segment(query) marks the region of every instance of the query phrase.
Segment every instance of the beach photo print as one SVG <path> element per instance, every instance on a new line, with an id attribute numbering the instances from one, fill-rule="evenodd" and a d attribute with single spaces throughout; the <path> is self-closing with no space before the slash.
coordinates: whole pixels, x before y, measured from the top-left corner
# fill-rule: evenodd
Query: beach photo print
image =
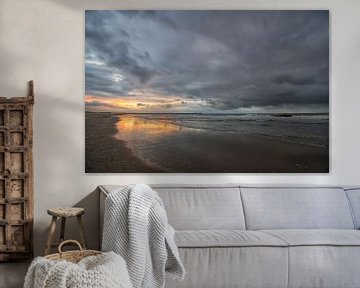
<path id="1" fill-rule="evenodd" d="M 325 10 L 190 10 L 86 10 L 85 15 L 85 172 L 92 173 L 329 173 L 329 12 Z"/>

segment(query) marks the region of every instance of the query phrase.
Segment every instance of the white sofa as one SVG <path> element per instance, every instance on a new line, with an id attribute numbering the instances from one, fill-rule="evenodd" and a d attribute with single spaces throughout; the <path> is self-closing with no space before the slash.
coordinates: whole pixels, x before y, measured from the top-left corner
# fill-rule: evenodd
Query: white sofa
<path id="1" fill-rule="evenodd" d="M 156 186 L 152 186 L 158 192 L 164 203 L 169 222 L 176 230 L 176 239 L 187 274 L 184 282 L 177 282 L 169 279 L 166 284 L 166 288 L 224 288 L 231 287 L 284 288 L 340 288 L 344 287 L 351 288 L 360 287 L 360 230 L 360 189 L 345 189 L 339 187 L 254 187 L 237 185 L 227 186 Z M 101 195 L 100 208 L 101 218 L 103 213 L 103 200 L 116 186 L 100 186 Z"/>

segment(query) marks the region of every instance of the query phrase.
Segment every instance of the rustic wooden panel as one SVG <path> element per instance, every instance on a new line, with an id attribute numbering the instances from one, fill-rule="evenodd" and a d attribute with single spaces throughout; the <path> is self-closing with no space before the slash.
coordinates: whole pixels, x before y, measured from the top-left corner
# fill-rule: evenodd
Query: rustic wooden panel
<path id="1" fill-rule="evenodd" d="M 24 122 L 23 121 L 23 111 L 21 110 L 10 110 L 9 113 L 9 125 L 12 126 L 23 126 Z"/>
<path id="2" fill-rule="evenodd" d="M 4 146 L 5 144 L 5 137 L 4 132 L 0 132 L 0 146 Z"/>
<path id="3" fill-rule="evenodd" d="M 11 132 L 10 135 L 10 145 L 13 146 L 23 146 L 24 141 L 23 140 L 23 133 L 21 132 Z M 0 139 L 0 147 L 1 145 L 1 137 Z"/>
<path id="4" fill-rule="evenodd" d="M 6 219 L 5 218 L 5 205 L 1 204 L 0 207 L 0 220 Z"/>
<path id="5" fill-rule="evenodd" d="M 5 167 L 5 154 L 2 152 L 0 152 L 0 172 L 3 172 Z"/>
<path id="6" fill-rule="evenodd" d="M 6 239 L 5 230 L 5 226 L 1 225 L 0 226 L 0 245 L 2 245 L 6 244 Z"/>
<path id="7" fill-rule="evenodd" d="M 8 261 L 24 259 L 31 257 L 33 249 L 32 237 L 33 231 L 33 171 L 32 142 L 33 125 L 32 124 L 33 106 L 34 102 L 33 83 L 30 81 L 30 95 L 27 97 L 0 97 L 0 261 Z"/>
<path id="8" fill-rule="evenodd" d="M 21 202 L 20 204 L 12 204 L 10 209 L 11 219 L 9 220 L 23 220 L 24 218 L 24 206 Z"/>
<path id="9" fill-rule="evenodd" d="M 24 157 L 23 153 L 19 152 L 15 152 L 17 153 L 10 153 L 10 169 L 11 173 L 15 173 L 14 174 L 23 172 L 24 170 Z"/>
<path id="10" fill-rule="evenodd" d="M 19 198 L 24 197 L 24 180 L 21 179 L 11 180 L 11 186 L 12 196 L 16 198 Z"/>
<path id="11" fill-rule="evenodd" d="M 4 124 L 4 110 L 0 110 L 0 126 L 3 126 Z"/>
<path id="12" fill-rule="evenodd" d="M 4 198 L 5 196 L 5 180 L 0 180 L 0 198 Z"/>
<path id="13" fill-rule="evenodd" d="M 12 237 L 12 245 L 16 246 L 17 245 L 23 245 L 25 244 L 24 237 L 24 226 L 20 225 L 18 226 L 12 226 L 12 231 L 11 229 Z"/>

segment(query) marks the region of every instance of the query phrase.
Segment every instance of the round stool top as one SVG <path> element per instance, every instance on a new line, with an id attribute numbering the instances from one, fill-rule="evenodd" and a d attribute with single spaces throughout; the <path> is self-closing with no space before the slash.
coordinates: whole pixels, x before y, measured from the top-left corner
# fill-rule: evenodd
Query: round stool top
<path id="1" fill-rule="evenodd" d="M 58 208 L 51 208 L 47 210 L 47 213 L 50 215 L 58 217 L 72 217 L 84 214 L 85 212 L 84 208 L 76 207 L 60 207 Z"/>

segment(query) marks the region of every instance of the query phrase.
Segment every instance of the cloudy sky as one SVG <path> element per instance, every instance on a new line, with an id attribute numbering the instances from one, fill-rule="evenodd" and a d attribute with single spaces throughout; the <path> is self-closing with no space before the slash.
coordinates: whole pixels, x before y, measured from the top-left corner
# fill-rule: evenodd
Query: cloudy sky
<path id="1" fill-rule="evenodd" d="M 258 112 L 328 112 L 329 97 L 329 20 L 327 11 L 105 11 L 86 11 L 86 54 L 85 58 L 86 86 L 86 109 L 94 111 L 146 112 L 190 112 L 219 113 Z"/>

